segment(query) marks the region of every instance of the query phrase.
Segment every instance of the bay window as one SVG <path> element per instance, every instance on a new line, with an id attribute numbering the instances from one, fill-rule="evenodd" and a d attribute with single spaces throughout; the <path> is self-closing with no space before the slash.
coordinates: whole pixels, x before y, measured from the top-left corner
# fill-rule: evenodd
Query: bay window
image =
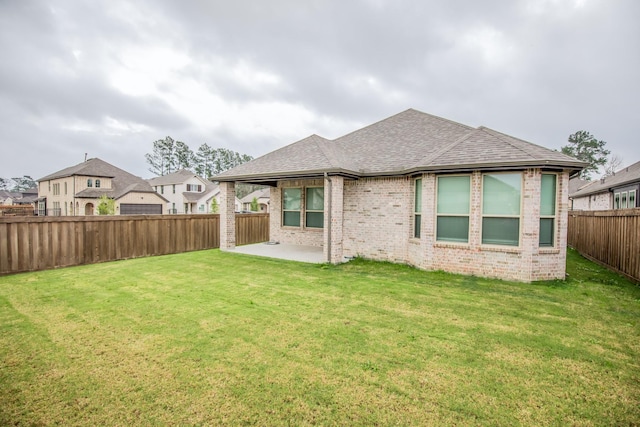
<path id="1" fill-rule="evenodd" d="M 522 175 L 518 173 L 497 173 L 483 175 L 482 204 L 482 244 L 519 246 L 521 201 L 522 189 Z"/>
<path id="2" fill-rule="evenodd" d="M 419 239 L 421 232 L 421 216 L 422 194 L 422 178 L 415 179 L 414 210 L 414 237 Z"/>
<path id="3" fill-rule="evenodd" d="M 468 243 L 469 239 L 470 187 L 470 176 L 442 176 L 437 178 L 437 210 L 436 241 L 442 241 Z"/>
<path id="4" fill-rule="evenodd" d="M 556 183 L 557 179 L 555 174 L 542 174 L 541 181 L 540 215 L 539 246 L 544 247 L 550 247 L 554 246 L 556 207 Z"/>

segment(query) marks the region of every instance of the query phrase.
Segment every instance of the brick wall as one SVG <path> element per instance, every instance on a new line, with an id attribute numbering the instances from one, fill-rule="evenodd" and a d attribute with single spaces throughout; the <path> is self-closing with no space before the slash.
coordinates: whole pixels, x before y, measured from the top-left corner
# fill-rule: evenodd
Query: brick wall
<path id="1" fill-rule="evenodd" d="M 302 188 L 301 212 L 304 212 L 304 205 L 305 201 L 304 192 L 304 187 L 319 187 L 324 186 L 324 179 L 314 179 L 312 180 L 294 180 L 280 181 L 277 188 L 271 189 L 270 196 L 271 199 L 270 204 L 271 209 L 270 218 L 270 239 L 281 243 L 301 245 L 306 245 L 323 247 L 324 237 L 323 229 L 311 228 L 304 228 L 304 218 L 301 217 L 301 227 L 281 227 L 282 215 L 282 188 Z M 325 204 L 327 199 L 325 186 Z"/>
<path id="2" fill-rule="evenodd" d="M 343 255 L 347 257 L 359 256 L 371 259 L 398 262 L 407 262 L 409 241 L 412 235 L 413 178 L 397 178 L 363 179 L 352 181 L 345 181 L 344 189 L 343 248 Z"/>
<path id="3" fill-rule="evenodd" d="M 612 198 L 611 193 L 607 192 L 605 193 L 595 194 L 577 198 L 573 200 L 573 210 L 608 210 L 612 209 Z"/>
<path id="4" fill-rule="evenodd" d="M 523 172 L 520 247 L 481 245 L 481 217 L 482 173 L 474 172 L 471 176 L 471 204 L 469 232 L 469 243 L 461 244 L 436 241 L 436 176 L 431 174 L 422 175 L 422 231 L 419 239 L 413 238 L 413 209 L 414 179 L 406 178 L 367 179 L 345 182 L 344 203 L 344 255 L 396 262 L 405 262 L 427 270 L 441 270 L 450 272 L 524 281 L 564 278 L 565 272 L 568 174 L 559 174 L 557 184 L 557 209 L 555 246 L 551 248 L 539 248 L 540 181 L 542 172 L 538 169 L 531 169 Z"/>
<path id="5" fill-rule="evenodd" d="M 324 246 L 326 259 L 336 263 L 352 257 L 407 263 L 428 270 L 441 270 L 450 272 L 523 281 L 565 278 L 568 199 L 568 172 L 557 174 L 556 229 L 554 247 L 539 248 L 539 228 L 541 169 L 529 169 L 522 173 L 522 192 L 520 224 L 520 246 L 482 245 L 482 172 L 471 173 L 471 198 L 468 243 L 436 242 L 436 192 L 437 178 L 435 174 L 422 174 L 422 213 L 420 238 L 413 238 L 414 192 L 415 178 L 403 177 L 348 180 L 337 177 L 331 177 L 331 191 L 326 180 L 298 180 L 281 182 L 271 193 L 271 239 L 285 243 Z M 316 186 L 325 186 L 325 230 L 296 227 L 281 227 L 282 188 Z M 329 228 L 331 235 L 331 254 L 328 248 Z M 331 205 L 331 227 L 329 223 L 329 205 Z"/>

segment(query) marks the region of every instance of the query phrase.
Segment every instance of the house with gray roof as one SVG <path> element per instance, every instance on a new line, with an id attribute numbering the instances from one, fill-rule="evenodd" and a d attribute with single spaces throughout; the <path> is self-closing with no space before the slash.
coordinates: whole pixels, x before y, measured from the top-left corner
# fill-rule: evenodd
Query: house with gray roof
<path id="1" fill-rule="evenodd" d="M 219 186 L 209 181 L 186 169 L 182 169 L 172 173 L 147 180 L 155 191 L 167 199 L 167 212 L 174 214 L 183 214 L 212 213 L 212 202 L 214 198 L 219 204 Z M 235 202 L 235 208 L 237 211 L 241 210 L 241 203 L 238 198 Z"/>
<path id="2" fill-rule="evenodd" d="M 569 195 L 572 210 L 599 210 L 628 209 L 640 207 L 638 196 L 640 192 L 640 161 L 639 161 L 610 175 L 583 185 L 578 188 Z"/>
<path id="3" fill-rule="evenodd" d="M 221 184 L 221 249 L 235 248 L 235 227 L 232 198 L 235 182 L 270 185 L 270 239 L 283 243 L 322 247 L 325 262 L 338 263 L 357 257 L 411 264 L 419 268 L 522 281 L 565 278 L 569 177 L 582 169 L 586 164 L 561 153 L 482 126 L 476 128 L 411 109 L 333 140 L 313 135 L 213 177 Z"/>
<path id="4" fill-rule="evenodd" d="M 258 208 L 256 212 L 261 213 L 269 213 L 270 197 L 270 187 L 266 187 L 261 189 L 256 190 L 250 193 L 241 199 L 242 207 L 242 212 L 252 212 L 251 205 L 254 199 L 256 200 Z"/>
<path id="5" fill-rule="evenodd" d="M 65 216 L 92 215 L 96 214 L 99 200 L 103 195 L 115 200 L 116 214 L 162 214 L 166 199 L 156 193 L 144 179 L 133 175 L 98 158 L 92 158 L 78 164 L 53 173 L 37 180 L 38 184 L 38 215 Z"/>

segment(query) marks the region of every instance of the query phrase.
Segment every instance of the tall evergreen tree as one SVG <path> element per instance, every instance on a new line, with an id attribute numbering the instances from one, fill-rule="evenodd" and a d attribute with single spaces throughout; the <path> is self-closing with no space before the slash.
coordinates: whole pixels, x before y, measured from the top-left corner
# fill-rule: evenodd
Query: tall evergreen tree
<path id="1" fill-rule="evenodd" d="M 153 149 L 152 153 L 148 153 L 145 155 L 146 159 L 150 166 L 149 171 L 159 176 L 166 175 L 175 171 L 176 169 L 176 158 L 175 154 L 176 146 L 175 142 L 169 135 L 164 139 L 157 140 L 153 144 Z"/>
<path id="2" fill-rule="evenodd" d="M 611 152 L 605 149 L 606 142 L 602 140 L 598 140 L 587 131 L 579 131 L 567 137 L 569 144 L 561 148 L 561 152 L 589 164 L 581 172 L 580 177 L 584 179 L 590 179 L 592 173 L 596 172 L 607 163 L 607 157 Z"/>
<path id="3" fill-rule="evenodd" d="M 193 152 L 186 143 L 180 141 L 176 141 L 174 147 L 174 151 L 176 170 L 183 169 L 193 170 L 196 164 L 196 158 Z"/>

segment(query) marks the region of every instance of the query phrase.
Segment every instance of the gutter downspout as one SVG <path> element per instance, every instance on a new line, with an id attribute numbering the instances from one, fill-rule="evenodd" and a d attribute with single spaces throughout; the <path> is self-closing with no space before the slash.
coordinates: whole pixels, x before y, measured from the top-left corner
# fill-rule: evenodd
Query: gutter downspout
<path id="1" fill-rule="evenodd" d="M 324 176 L 328 183 L 327 194 L 328 192 L 328 201 L 327 224 L 327 231 L 328 235 L 327 242 L 327 246 L 328 262 L 331 263 L 331 248 L 332 250 L 331 243 L 332 242 L 331 235 L 331 230 L 332 232 L 331 225 L 332 219 L 331 215 L 332 209 L 332 179 L 328 176 L 327 172 L 324 172 Z"/>

